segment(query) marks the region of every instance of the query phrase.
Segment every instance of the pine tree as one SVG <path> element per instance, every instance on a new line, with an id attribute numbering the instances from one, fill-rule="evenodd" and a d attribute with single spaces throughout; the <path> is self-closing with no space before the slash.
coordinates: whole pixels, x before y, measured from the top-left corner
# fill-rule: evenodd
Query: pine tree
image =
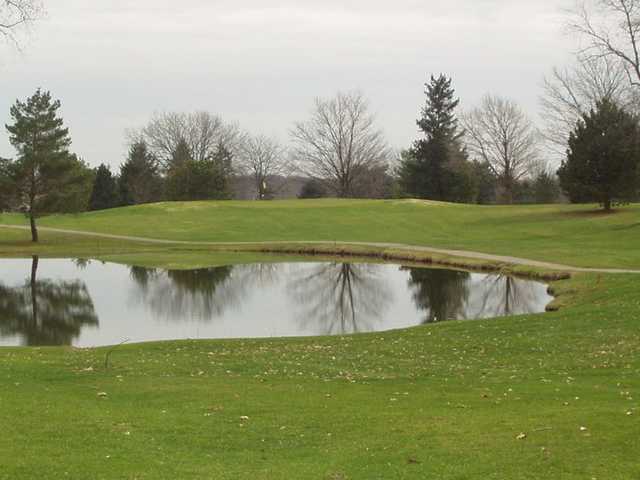
<path id="1" fill-rule="evenodd" d="M 89 204 L 89 210 L 94 211 L 107 209 L 116 207 L 119 203 L 117 185 L 116 180 L 113 176 L 109 167 L 103 164 L 101 164 L 96 171 L 95 179 Z"/>
<path id="2" fill-rule="evenodd" d="M 118 186 L 121 205 L 133 205 L 153 202 L 158 201 L 162 198 L 162 180 L 159 173 L 156 159 L 149 151 L 145 141 L 137 141 L 130 148 L 127 160 L 121 165 Z"/>
<path id="3" fill-rule="evenodd" d="M 14 124 L 5 126 L 10 135 L 10 142 L 18 152 L 18 157 L 10 166 L 10 177 L 17 204 L 24 205 L 30 221 L 33 243 L 38 241 L 36 219 L 43 214 L 52 213 L 63 207 L 76 206 L 78 202 L 64 202 L 63 198 L 67 188 L 70 193 L 77 194 L 77 189 L 70 188 L 78 181 L 78 175 L 85 175 L 84 165 L 69 153 L 70 139 L 68 129 L 63 126 L 63 121 L 57 114 L 61 105 L 59 100 L 53 101 L 49 92 L 44 92 L 38 89 L 35 94 L 24 102 L 18 100 L 10 109 L 10 114 Z"/>
<path id="4" fill-rule="evenodd" d="M 416 121 L 424 137 L 416 141 L 411 149 L 404 153 L 399 173 L 401 185 L 407 194 L 422 198 L 450 201 L 471 201 L 476 190 L 471 172 L 471 167 L 461 146 L 459 141 L 462 134 L 459 130 L 455 110 L 459 104 L 452 86 L 452 80 L 444 75 L 437 77 L 431 76 L 430 82 L 425 85 L 426 103 L 423 109 L 421 118 Z"/>
<path id="5" fill-rule="evenodd" d="M 422 110 L 422 117 L 417 120 L 417 125 L 424 134 L 426 140 L 441 139 L 445 139 L 451 142 L 458 140 L 461 135 L 458 129 L 458 121 L 455 115 L 455 110 L 459 104 L 459 99 L 455 98 L 455 91 L 452 86 L 452 79 L 442 74 L 437 78 L 431 76 L 429 83 L 425 85 L 427 98 L 425 107 Z"/>
<path id="6" fill-rule="evenodd" d="M 573 203 L 598 201 L 606 211 L 610 211 L 614 203 L 634 200 L 638 194 L 640 173 L 640 128 L 636 119 L 609 100 L 603 100 L 589 113 L 584 115 L 570 136 L 566 160 L 562 164 L 558 172 L 562 188 Z"/>

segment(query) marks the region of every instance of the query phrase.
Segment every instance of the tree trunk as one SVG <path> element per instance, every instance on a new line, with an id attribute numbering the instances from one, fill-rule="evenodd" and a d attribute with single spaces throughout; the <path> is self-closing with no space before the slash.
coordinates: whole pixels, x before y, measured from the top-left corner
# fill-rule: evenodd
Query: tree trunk
<path id="1" fill-rule="evenodd" d="M 34 217 L 32 213 L 30 215 L 30 223 L 32 238 L 32 242 L 37 243 L 39 240 L 38 234 L 35 217 Z"/>
<path id="2" fill-rule="evenodd" d="M 612 202 L 610 198 L 608 196 L 604 201 L 603 203 L 605 211 L 607 212 L 611 212 L 612 210 Z"/>

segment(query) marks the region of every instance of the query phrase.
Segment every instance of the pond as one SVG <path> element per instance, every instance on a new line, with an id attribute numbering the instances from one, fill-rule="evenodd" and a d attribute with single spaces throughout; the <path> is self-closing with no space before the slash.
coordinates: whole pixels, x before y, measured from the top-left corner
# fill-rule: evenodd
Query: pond
<path id="1" fill-rule="evenodd" d="M 32 346 L 71 345 L 81 347 L 113 345 L 125 341 L 136 342 L 179 339 L 246 338 L 335 335 L 396 329 L 449 320 L 478 319 L 520 314 L 543 312 L 552 299 L 543 283 L 499 275 L 383 264 L 335 263 L 270 263 L 226 266 L 195 270 L 161 270 L 94 261 L 41 259 L 35 258 L 27 260 L 0 260 L 0 346 Z"/>

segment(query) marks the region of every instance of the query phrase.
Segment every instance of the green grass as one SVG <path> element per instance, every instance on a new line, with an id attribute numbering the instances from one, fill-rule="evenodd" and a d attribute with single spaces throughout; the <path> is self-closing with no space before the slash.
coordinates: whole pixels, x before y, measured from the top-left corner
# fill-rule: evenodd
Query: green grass
<path id="1" fill-rule="evenodd" d="M 50 216 L 39 221 L 42 226 L 173 240 L 228 242 L 305 241 L 349 241 L 392 242 L 485 252 L 588 267 L 640 268 L 640 250 L 637 245 L 640 228 L 640 205 L 627 206 L 610 215 L 594 210 L 595 206 L 474 206 L 415 201 L 317 200 L 313 201 L 165 203 L 77 215 Z M 0 215 L 0 223 L 25 224 L 24 217 L 17 215 Z M 6 234 L 0 231 L 0 247 Z"/>
<path id="2" fill-rule="evenodd" d="M 560 312 L 474 322 L 452 322 L 387 333 L 328 338 L 151 343 L 118 347 L 111 355 L 111 368 L 104 368 L 106 349 L 38 348 L 0 348 L 0 479 L 60 478 L 81 479 L 449 479 L 592 479 L 633 480 L 640 477 L 640 276 L 581 274 L 553 284 Z M 107 233 L 195 241 L 265 241 L 330 240 L 392 242 L 471 250 L 586 266 L 640 268 L 640 206 L 634 205 L 609 216 L 572 206 L 510 207 L 474 207 L 442 204 L 324 200 L 307 202 L 162 204 L 73 216 L 56 216 L 41 220 L 42 225 Z M 127 263 L 183 268 L 265 259 L 256 253 L 235 254 L 228 249 L 158 245 L 44 233 L 42 245 L 30 246 L 26 232 L 0 230 L 0 256 L 30 255 L 96 257 Z M 3 215 L 0 223 L 23 223 L 21 216 Z M 469 262 L 479 268 L 487 262 Z"/>

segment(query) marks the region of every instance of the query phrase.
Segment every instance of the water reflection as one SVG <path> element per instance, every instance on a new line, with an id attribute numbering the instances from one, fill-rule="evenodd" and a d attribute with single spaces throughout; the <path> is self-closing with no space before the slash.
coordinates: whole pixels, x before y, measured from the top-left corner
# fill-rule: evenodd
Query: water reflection
<path id="1" fill-rule="evenodd" d="M 126 266 L 92 261 L 40 260 L 36 257 L 31 260 L 0 260 L 0 345 L 67 345 L 86 346 L 113 345 L 130 338 L 132 342 L 194 338 L 242 338 L 329 335 L 388 330 L 453 319 L 473 319 L 543 311 L 550 299 L 543 284 L 499 275 L 486 275 L 457 271 L 378 265 L 339 263 L 304 263 L 236 265 L 193 270 L 168 270 Z"/>
<path id="2" fill-rule="evenodd" d="M 541 289 L 530 288 L 532 282 L 503 275 L 486 276 L 482 281 L 481 296 L 481 302 L 475 309 L 476 311 L 475 318 L 481 318 L 496 317 L 531 313 L 535 313 L 539 308 Z"/>
<path id="3" fill-rule="evenodd" d="M 470 274 L 467 272 L 447 270 L 413 268 L 409 268 L 409 285 L 412 291 L 413 298 L 418 308 L 426 313 L 423 323 L 430 323 L 447 320 L 464 318 L 464 311 L 468 299 Z"/>
<path id="4" fill-rule="evenodd" d="M 375 265 L 332 263 L 303 268 L 293 274 L 289 284 L 292 296 L 304 312 L 298 316 L 304 329 L 319 329 L 322 335 L 344 334 L 375 330 L 375 325 L 380 322 L 392 298 L 389 287 Z"/>
<path id="5" fill-rule="evenodd" d="M 85 327 L 92 326 L 97 327 L 99 322 L 95 312 L 93 303 L 85 284 L 79 280 L 67 281 L 37 280 L 39 257 L 33 256 L 31 266 L 31 274 L 22 285 L 10 288 L 0 283 L 0 336 L 19 336 L 25 346 L 48 346 L 71 345 Z"/>
<path id="6" fill-rule="evenodd" d="M 181 321 L 195 319 L 202 322 L 211 322 L 214 318 L 221 317 L 230 308 L 238 308 L 246 297 L 255 289 L 264 288 L 278 279 L 279 264 L 256 264 L 252 265 L 229 266 L 192 270 L 164 270 L 130 266 L 130 275 L 137 287 L 132 296 L 136 302 L 143 302 L 157 316 L 169 321 Z"/>
<path id="7" fill-rule="evenodd" d="M 416 306 L 425 313 L 424 323 L 430 323 L 449 320 L 476 319 L 516 315 L 540 312 L 550 299 L 543 285 L 530 281 L 502 275 L 482 275 L 459 271 L 416 268 L 406 268 L 409 272 L 409 283 Z"/>

